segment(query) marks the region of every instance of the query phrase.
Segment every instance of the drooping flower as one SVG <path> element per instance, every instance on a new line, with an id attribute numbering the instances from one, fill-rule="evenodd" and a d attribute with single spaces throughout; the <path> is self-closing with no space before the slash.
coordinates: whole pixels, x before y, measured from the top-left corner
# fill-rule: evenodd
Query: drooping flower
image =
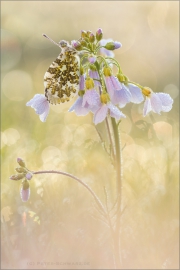
<path id="1" fill-rule="evenodd" d="M 83 108 L 85 106 L 89 108 L 92 112 L 94 112 L 99 108 L 100 104 L 100 96 L 98 92 L 94 89 L 94 82 L 92 78 L 88 77 L 86 80 L 86 89 L 87 89 L 84 95 L 83 96 L 83 100 L 82 104 Z"/>
<path id="2" fill-rule="evenodd" d="M 96 90 L 94 89 L 90 89 L 92 90 L 87 90 L 84 95 L 83 98 L 82 106 L 84 107 L 88 107 L 93 113 L 100 107 L 100 97 Z"/>
<path id="3" fill-rule="evenodd" d="M 132 97 L 130 92 L 126 86 L 122 83 L 122 84 L 120 83 L 122 88 L 119 90 L 114 90 L 114 93 L 111 99 L 111 100 L 114 105 L 118 105 L 117 104 L 121 107 L 119 108 L 123 108 L 127 103 L 131 102 L 131 97 Z"/>
<path id="4" fill-rule="evenodd" d="M 73 112 L 75 112 L 77 116 L 83 116 L 87 115 L 90 111 L 89 107 L 87 106 L 82 107 L 83 97 L 84 96 L 79 96 L 75 102 L 68 111 L 71 112 L 75 111 Z"/>
<path id="5" fill-rule="evenodd" d="M 81 75 L 80 74 L 79 83 L 79 90 L 84 90 L 85 88 L 85 76 L 86 78 L 85 73 Z"/>
<path id="6" fill-rule="evenodd" d="M 29 200 L 30 194 L 30 189 L 29 182 L 26 180 L 24 180 L 21 185 L 20 191 L 20 195 L 23 202 L 25 202 Z"/>
<path id="7" fill-rule="evenodd" d="M 131 94 L 126 86 L 118 80 L 118 78 L 112 75 L 111 69 L 109 67 L 105 67 L 103 71 L 104 73 L 105 78 L 106 86 L 112 102 L 115 105 L 119 104 L 120 107 L 124 107 L 127 103 L 131 101 Z"/>
<path id="8" fill-rule="evenodd" d="M 144 105 L 143 112 L 143 116 L 145 116 L 151 111 L 155 112 L 156 113 L 160 114 L 161 111 L 165 112 L 169 112 L 172 108 L 173 100 L 170 96 L 169 94 L 163 93 L 154 93 L 150 88 L 146 87 L 145 86 L 142 90 L 143 94 L 147 97 L 146 98 Z"/>
<path id="9" fill-rule="evenodd" d="M 28 106 L 32 107 L 39 116 L 40 120 L 43 122 L 45 122 L 49 112 L 49 102 L 48 102 L 46 97 L 42 94 L 36 94 L 30 101 L 26 103 L 26 106 Z"/>
<path id="10" fill-rule="evenodd" d="M 94 65 L 90 65 L 89 74 L 89 75 L 94 81 L 95 86 L 101 86 L 100 82 L 98 81 L 100 80 L 98 72 L 95 66 Z"/>
<path id="11" fill-rule="evenodd" d="M 141 89 L 135 85 L 131 83 L 127 83 L 129 84 L 126 84 L 126 86 L 131 94 L 131 97 L 130 102 L 138 104 L 142 102 L 144 99 L 144 97 L 143 97 Z"/>
<path id="12" fill-rule="evenodd" d="M 116 118 L 114 119 L 119 120 L 121 118 L 126 118 L 126 116 L 115 106 L 110 102 L 110 98 L 108 93 L 104 93 L 102 94 L 101 95 L 101 105 L 99 109 L 95 112 L 93 122 L 96 124 L 103 122 L 108 114 L 109 113 L 111 117 Z"/>
<path id="13" fill-rule="evenodd" d="M 102 104 L 100 108 L 97 110 L 94 116 L 94 120 L 93 120 L 95 124 L 97 124 L 105 120 L 105 119 L 109 112 L 111 114 L 109 115 L 117 120 L 119 120 L 121 118 L 126 118 L 126 116 L 115 106 L 110 102 L 106 104 Z"/>

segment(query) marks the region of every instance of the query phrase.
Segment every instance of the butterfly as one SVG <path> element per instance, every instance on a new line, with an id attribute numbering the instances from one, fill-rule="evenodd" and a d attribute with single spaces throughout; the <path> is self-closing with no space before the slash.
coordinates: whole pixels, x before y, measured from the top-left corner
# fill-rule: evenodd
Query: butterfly
<path id="1" fill-rule="evenodd" d="M 39 116 L 40 120 L 43 122 L 45 122 L 49 113 L 50 106 L 49 103 L 54 104 L 58 104 L 63 103 L 68 101 L 75 96 L 79 88 L 80 59 L 77 51 L 66 41 L 62 40 L 58 43 L 55 42 L 50 38 L 47 35 L 43 34 L 43 36 L 50 40 L 54 44 L 61 48 L 61 52 L 45 73 L 44 77 L 44 81 L 45 93 L 43 94 L 36 94 L 31 100 L 26 103 L 26 106 L 32 107 Z"/>
<path id="2" fill-rule="evenodd" d="M 62 40 L 58 43 L 54 42 L 51 38 L 44 34 L 42 35 L 47 38 L 52 42 L 61 48 L 61 52 L 58 56 L 52 63 L 48 69 L 45 73 L 44 78 L 45 96 L 49 102 L 49 103 L 54 104 L 59 104 L 68 101 L 75 96 L 79 87 L 79 73 L 80 59 L 76 50 L 66 41 Z"/>

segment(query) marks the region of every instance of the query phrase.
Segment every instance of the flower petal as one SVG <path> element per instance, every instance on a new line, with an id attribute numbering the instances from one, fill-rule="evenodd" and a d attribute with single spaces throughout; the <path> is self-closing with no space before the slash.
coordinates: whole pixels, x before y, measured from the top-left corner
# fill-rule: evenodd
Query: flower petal
<path id="1" fill-rule="evenodd" d="M 97 106 L 100 102 L 100 97 L 96 90 L 87 90 L 83 97 L 82 107 L 83 105 L 83 107 L 87 104 L 91 106 Z"/>
<path id="2" fill-rule="evenodd" d="M 74 111 L 76 114 L 76 115 L 80 116 L 84 116 L 88 114 L 90 110 L 90 109 L 86 107 L 82 107 L 83 97 L 78 97 L 78 98 L 68 111 L 70 112 Z"/>
<path id="3" fill-rule="evenodd" d="M 84 90 L 85 88 L 85 74 L 81 75 L 80 74 L 79 83 L 79 90 Z"/>
<path id="4" fill-rule="evenodd" d="M 106 117 L 108 110 L 108 109 L 107 105 L 103 104 L 96 112 L 94 116 L 93 122 L 96 124 L 100 123 L 100 122 L 104 121 L 104 120 Z"/>
<path id="5" fill-rule="evenodd" d="M 49 112 L 49 103 L 46 98 L 43 94 L 36 94 L 30 101 L 26 103 L 26 106 L 31 106 L 39 116 L 41 121 L 44 122 L 45 122 Z"/>
<path id="6" fill-rule="evenodd" d="M 114 91 L 118 91 L 122 89 L 123 87 L 122 85 L 117 78 L 118 77 L 112 76 L 105 76 L 105 80 L 108 92 L 109 93 L 111 98 L 113 97 L 114 93 Z"/>
<path id="7" fill-rule="evenodd" d="M 43 113 L 39 115 L 40 120 L 43 122 L 45 122 L 49 113 L 49 105 L 48 101 L 45 105 L 44 112 Z"/>
<path id="8" fill-rule="evenodd" d="M 162 110 L 162 103 L 160 99 L 156 93 L 151 93 L 151 95 L 150 99 L 152 111 L 156 113 L 160 114 L 160 113 Z"/>
<path id="9" fill-rule="evenodd" d="M 152 110 L 151 105 L 150 98 L 146 97 L 146 99 L 144 103 L 143 114 L 143 116 L 145 116 Z"/>
<path id="10" fill-rule="evenodd" d="M 112 118 L 113 117 L 118 120 L 121 118 L 126 118 L 126 116 L 115 106 L 111 103 L 111 102 L 107 104 L 107 106 L 110 110 L 110 114 Z"/>
<path id="11" fill-rule="evenodd" d="M 89 70 L 89 75 L 92 79 L 96 79 L 94 81 L 95 86 L 101 86 L 100 82 L 96 80 L 100 80 L 99 75 L 97 71 Z"/>
<path id="12" fill-rule="evenodd" d="M 138 104 L 142 102 L 144 99 L 144 97 L 143 97 L 141 89 L 135 85 L 134 85 L 130 83 L 127 85 L 127 86 L 131 94 L 131 102 L 134 103 Z"/>
<path id="13" fill-rule="evenodd" d="M 114 94 L 111 100 L 113 103 L 113 104 L 117 105 L 115 104 L 119 104 L 119 105 L 121 108 L 125 106 L 126 104 L 130 102 L 131 98 L 131 94 L 128 89 L 123 83 L 122 85 L 122 89 L 117 91 L 114 91 Z"/>
<path id="14" fill-rule="evenodd" d="M 156 93 L 156 94 L 159 98 L 161 100 L 162 106 L 162 111 L 167 112 L 169 112 L 172 108 L 173 100 L 169 94 L 163 93 Z"/>

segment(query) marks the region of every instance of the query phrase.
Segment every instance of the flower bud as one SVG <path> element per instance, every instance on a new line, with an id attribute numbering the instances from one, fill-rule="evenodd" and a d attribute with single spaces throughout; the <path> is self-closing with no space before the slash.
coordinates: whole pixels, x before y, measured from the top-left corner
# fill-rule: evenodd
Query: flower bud
<path id="1" fill-rule="evenodd" d="M 22 167 L 18 168 L 20 167 L 14 169 L 19 173 L 26 173 L 28 171 L 24 168 Z"/>
<path id="2" fill-rule="evenodd" d="M 110 68 L 108 67 L 104 67 L 103 72 L 106 77 L 107 77 L 112 75 L 112 72 Z"/>
<path id="3" fill-rule="evenodd" d="M 29 183 L 26 179 L 24 182 L 23 180 L 20 190 L 20 195 L 23 202 L 29 201 L 28 200 L 30 196 L 30 190 Z"/>
<path id="4" fill-rule="evenodd" d="M 20 180 L 24 178 L 25 176 L 25 174 L 23 173 L 19 174 L 10 176 L 10 179 L 13 180 Z"/>
<path id="5" fill-rule="evenodd" d="M 89 66 L 90 70 L 95 71 L 97 71 L 97 69 L 95 65 L 94 64 L 90 64 Z"/>
<path id="6" fill-rule="evenodd" d="M 25 167 L 25 163 L 21 158 L 17 158 L 17 160 L 18 164 L 22 167 Z"/>
<path id="7" fill-rule="evenodd" d="M 153 92 L 152 91 L 149 87 L 144 87 L 142 88 L 142 92 L 145 96 L 149 97 L 147 96 L 151 96 L 149 95 Z"/>
<path id="8" fill-rule="evenodd" d="M 84 73 L 84 69 L 82 65 L 80 68 L 80 75 L 83 75 Z"/>
<path id="9" fill-rule="evenodd" d="M 102 29 L 100 28 L 99 28 L 96 33 L 96 37 L 97 41 L 100 41 L 102 39 L 103 35 Z"/>
<path id="10" fill-rule="evenodd" d="M 83 90 L 79 90 L 78 93 L 78 94 L 81 98 L 85 93 L 85 91 Z"/>
<path id="11" fill-rule="evenodd" d="M 81 40 L 80 43 L 82 47 L 86 47 L 87 46 L 87 42 L 85 40 Z"/>
<path id="12" fill-rule="evenodd" d="M 82 47 L 80 42 L 75 40 L 71 41 L 72 46 L 78 51 L 82 50 Z"/>
<path id="13" fill-rule="evenodd" d="M 119 73 L 116 75 L 119 81 L 121 82 L 125 82 L 126 81 L 125 76 L 121 73 Z"/>
<path id="14" fill-rule="evenodd" d="M 115 41 L 116 42 L 108 42 L 104 47 L 105 49 L 110 50 L 114 50 L 119 48 L 123 45 L 119 42 Z"/>
<path id="15" fill-rule="evenodd" d="M 89 38 L 89 40 L 92 44 L 95 40 L 95 37 L 93 33 L 90 33 Z"/>
<path id="16" fill-rule="evenodd" d="M 25 176 L 25 177 L 27 180 L 31 180 L 33 176 L 33 173 L 32 175 L 29 171 Z"/>
<path id="17" fill-rule="evenodd" d="M 87 37 L 89 38 L 92 33 L 93 35 L 92 31 L 88 30 L 87 33 Z"/>
<path id="18" fill-rule="evenodd" d="M 101 103 L 106 104 L 110 101 L 110 97 L 108 93 L 102 93 L 100 97 Z"/>
<path id="19" fill-rule="evenodd" d="M 85 82 L 86 88 L 89 89 L 93 89 L 94 87 L 94 82 L 92 78 L 88 77 L 87 78 Z"/>
<path id="20" fill-rule="evenodd" d="M 82 30 L 81 33 L 81 38 L 83 38 L 87 37 L 87 32 L 84 30 Z"/>
<path id="21" fill-rule="evenodd" d="M 93 64 L 96 62 L 96 57 L 94 56 L 90 56 L 88 59 L 89 62 Z"/>
<path id="22" fill-rule="evenodd" d="M 124 75 L 124 77 L 125 83 L 129 81 L 129 78 L 128 77 Z"/>

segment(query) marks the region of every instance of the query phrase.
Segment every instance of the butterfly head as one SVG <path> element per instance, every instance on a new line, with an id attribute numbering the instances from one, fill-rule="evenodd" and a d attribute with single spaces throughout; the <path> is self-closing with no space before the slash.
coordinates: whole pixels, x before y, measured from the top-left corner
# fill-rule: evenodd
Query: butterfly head
<path id="1" fill-rule="evenodd" d="M 63 50 L 63 48 L 67 48 L 69 45 L 69 43 L 67 41 L 63 40 L 62 39 L 59 43 L 60 46 Z"/>

